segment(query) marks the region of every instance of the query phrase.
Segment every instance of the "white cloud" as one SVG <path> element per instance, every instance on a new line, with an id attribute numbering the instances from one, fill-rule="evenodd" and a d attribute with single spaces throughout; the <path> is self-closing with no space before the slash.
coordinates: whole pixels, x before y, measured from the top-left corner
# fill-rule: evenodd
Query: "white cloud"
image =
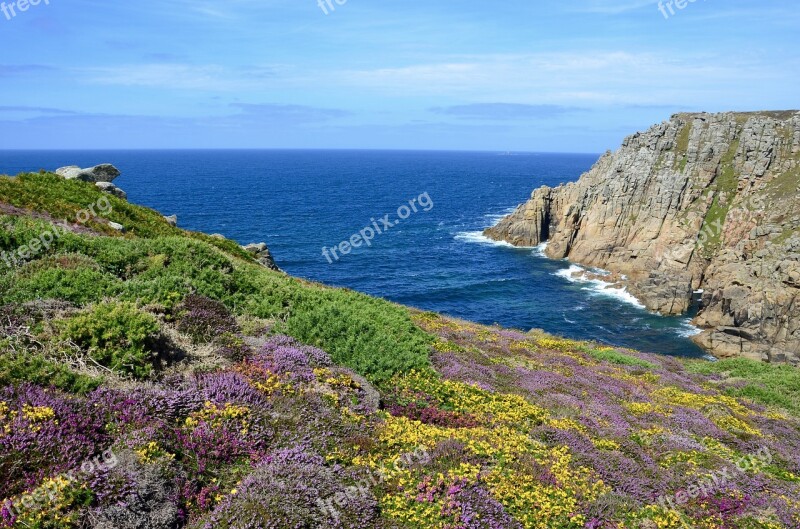
<path id="1" fill-rule="evenodd" d="M 757 58 L 745 59 L 740 57 L 697 54 L 678 58 L 665 54 L 610 51 L 471 56 L 443 61 L 390 68 L 339 72 L 330 82 L 373 90 L 391 95 L 448 96 L 479 102 L 503 101 L 524 104 L 659 104 L 689 101 L 696 104 L 718 100 L 720 88 L 725 87 L 727 93 L 749 89 L 766 75 Z"/>
<path id="2" fill-rule="evenodd" d="M 99 67 L 83 68 L 79 70 L 86 81 L 92 84 L 149 87 L 154 88 L 219 92 L 226 92 L 264 87 L 274 74 L 270 67 L 250 67 L 246 69 L 237 69 L 215 65 L 204 65 L 152 63 Z"/>

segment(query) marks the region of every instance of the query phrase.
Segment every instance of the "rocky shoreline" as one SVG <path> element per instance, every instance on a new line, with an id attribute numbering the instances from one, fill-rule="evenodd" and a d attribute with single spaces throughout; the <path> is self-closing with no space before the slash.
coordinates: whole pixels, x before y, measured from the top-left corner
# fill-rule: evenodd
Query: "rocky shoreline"
<path id="1" fill-rule="evenodd" d="M 529 201 L 484 233 L 489 237 L 519 246 L 535 246 L 547 241 L 546 256 L 557 259 L 567 258 L 577 264 L 605 269 L 625 279 L 624 284 L 648 309 L 667 315 L 684 314 L 691 306 L 694 293 L 702 291 L 700 310 L 693 323 L 703 330 L 693 339 L 712 354 L 722 358 L 740 356 L 772 362 L 800 363 L 800 152 L 800 111 L 674 115 L 670 120 L 627 138 L 616 153 L 607 152 L 578 182 L 535 190 Z"/>

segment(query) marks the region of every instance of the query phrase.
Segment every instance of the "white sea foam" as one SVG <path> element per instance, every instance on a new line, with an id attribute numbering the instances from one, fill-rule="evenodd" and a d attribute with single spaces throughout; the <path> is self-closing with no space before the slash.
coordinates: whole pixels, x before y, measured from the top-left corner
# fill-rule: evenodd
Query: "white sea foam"
<path id="1" fill-rule="evenodd" d="M 681 337 L 690 338 L 699 334 L 702 333 L 702 329 L 695 326 L 691 323 L 691 319 L 687 319 L 682 321 L 680 327 L 674 331 Z"/>
<path id="2" fill-rule="evenodd" d="M 585 289 L 590 291 L 591 295 L 600 295 L 615 298 L 620 301 L 642 309 L 647 308 L 636 297 L 631 294 L 624 288 L 617 288 L 611 283 L 594 278 L 589 278 L 586 276 L 587 270 L 577 265 L 572 264 L 569 268 L 560 270 L 554 274 L 573 283 L 581 283 L 586 285 Z M 604 275 L 602 271 L 598 270 L 592 272 Z"/>
<path id="3" fill-rule="evenodd" d="M 488 245 L 500 247 L 515 248 L 512 244 L 504 241 L 496 241 L 485 236 L 482 231 L 472 231 L 470 232 L 462 232 L 458 233 L 454 236 L 455 240 L 468 243 L 472 243 Z"/>
<path id="4" fill-rule="evenodd" d="M 546 257 L 545 251 L 548 245 L 548 242 L 544 242 L 533 248 L 533 255 L 535 255 L 541 257 Z"/>

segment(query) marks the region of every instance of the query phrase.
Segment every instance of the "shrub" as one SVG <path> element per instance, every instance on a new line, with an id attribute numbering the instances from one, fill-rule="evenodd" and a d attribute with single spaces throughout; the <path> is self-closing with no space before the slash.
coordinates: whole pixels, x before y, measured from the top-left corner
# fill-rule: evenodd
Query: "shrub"
<path id="1" fill-rule="evenodd" d="M 347 291 L 308 289 L 296 300 L 283 331 L 303 342 L 319 347 L 329 352 L 334 362 L 352 368 L 372 381 L 379 382 L 387 380 L 395 374 L 428 367 L 432 339 L 413 324 L 407 309 L 364 295 Z"/>
<path id="2" fill-rule="evenodd" d="M 39 355 L 33 354 L 17 354 L 9 352 L 0 354 L 0 386 L 13 385 L 23 382 L 28 382 L 46 387 L 54 387 L 70 393 L 85 394 L 97 388 L 101 384 L 102 380 L 98 378 L 82 375 L 74 372 L 68 368 L 51 362 Z"/>
<path id="3" fill-rule="evenodd" d="M 91 358 L 108 368 L 138 377 L 146 377 L 151 374 L 157 355 L 156 344 L 160 328 L 158 323 L 154 317 L 139 310 L 134 305 L 127 303 L 109 302 L 100 304 L 68 321 L 63 334 L 64 338 L 68 339 L 87 350 Z"/>
<path id="4" fill-rule="evenodd" d="M 236 320 L 222 303 L 203 296 L 193 294 L 186 297 L 179 309 L 177 329 L 188 335 L 197 343 L 204 343 L 211 342 L 225 334 L 235 334 L 239 329 Z"/>
<path id="5" fill-rule="evenodd" d="M 19 271 L 10 273 L 0 279 L 0 302 L 7 303 L 22 303 L 30 301 L 45 299 L 55 299 L 67 301 L 81 305 L 102 299 L 104 296 L 111 295 L 117 290 L 117 284 L 111 276 L 89 268 L 60 268 L 57 262 L 53 261 L 51 267 L 42 267 L 28 274 L 24 269 Z"/>

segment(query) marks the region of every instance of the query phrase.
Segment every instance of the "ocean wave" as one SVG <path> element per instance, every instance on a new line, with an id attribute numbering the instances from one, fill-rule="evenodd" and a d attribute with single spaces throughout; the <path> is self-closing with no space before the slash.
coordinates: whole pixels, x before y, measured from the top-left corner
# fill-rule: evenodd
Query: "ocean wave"
<path id="1" fill-rule="evenodd" d="M 540 257 L 546 257 L 545 252 L 546 249 L 548 245 L 548 242 L 544 242 L 533 248 L 533 255 Z"/>
<path id="2" fill-rule="evenodd" d="M 585 289 L 589 291 L 591 295 L 600 295 L 608 297 L 612 297 L 620 301 L 641 309 L 647 308 L 636 297 L 631 294 L 624 288 L 617 288 L 611 283 L 598 279 L 586 277 L 587 270 L 577 265 L 571 264 L 569 268 L 560 270 L 554 273 L 554 275 L 561 277 L 572 283 L 579 283 L 587 285 Z M 598 271 L 594 273 L 602 273 L 602 271 Z"/>
<path id="3" fill-rule="evenodd" d="M 505 241 L 497 241 L 485 236 L 482 231 L 471 231 L 467 232 L 463 232 L 457 233 L 454 237 L 455 240 L 468 243 L 472 243 L 488 245 L 499 247 L 524 249 L 524 247 L 517 247 Z"/>
<path id="4" fill-rule="evenodd" d="M 496 241 L 484 235 L 482 231 L 472 231 L 468 232 L 463 232 L 457 233 L 454 237 L 454 239 L 462 242 L 482 244 L 504 247 L 514 247 L 510 243 L 503 241 Z"/>
<path id="5" fill-rule="evenodd" d="M 682 321 L 680 326 L 674 331 L 680 336 L 686 338 L 690 338 L 699 334 L 703 332 L 702 329 L 695 326 L 691 323 L 691 319 L 687 319 Z"/>

